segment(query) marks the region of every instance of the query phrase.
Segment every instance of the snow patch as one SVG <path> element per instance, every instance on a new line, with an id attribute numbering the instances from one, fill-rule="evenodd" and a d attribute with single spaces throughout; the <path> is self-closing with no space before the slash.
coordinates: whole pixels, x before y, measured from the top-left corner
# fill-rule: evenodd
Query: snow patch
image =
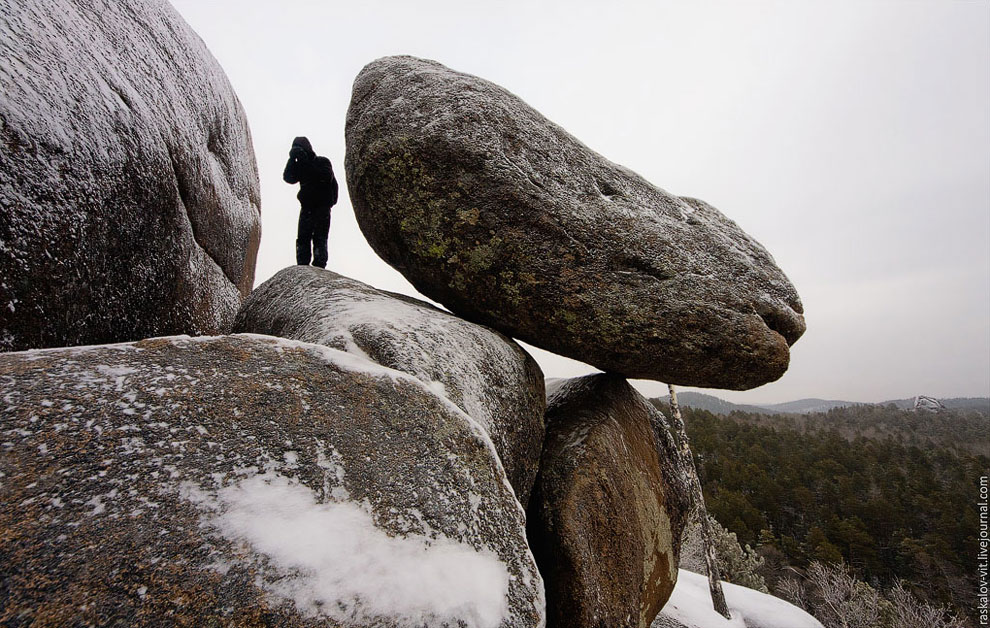
<path id="1" fill-rule="evenodd" d="M 437 381 L 431 381 L 425 382 L 428 389 L 438 396 L 443 397 L 449 397 L 445 386 L 443 382 Z"/>
<path id="2" fill-rule="evenodd" d="M 278 569 L 279 577 L 263 585 L 271 593 L 294 601 L 300 612 L 349 623 L 370 624 L 383 617 L 414 625 L 464 622 L 480 628 L 498 627 L 508 614 L 508 588 L 510 579 L 507 567 L 495 556 L 443 537 L 435 539 L 417 535 L 395 538 L 376 526 L 371 514 L 352 502 L 319 503 L 316 493 L 292 478 L 271 472 L 243 479 L 212 494 L 185 482 L 179 493 L 188 500 L 214 513 L 205 523 L 230 540 L 246 543 Z"/>
<path id="3" fill-rule="evenodd" d="M 323 487 L 323 499 L 331 499 L 335 501 L 346 501 L 351 497 L 344 484 L 345 474 L 342 456 L 332 445 L 325 445 L 323 441 L 317 441 L 318 449 L 317 466 L 324 470 Z M 331 475 L 336 484 L 331 491 Z M 330 453 L 329 459 L 325 453 L 327 449 Z"/>
<path id="4" fill-rule="evenodd" d="M 100 496 L 96 496 L 85 502 L 85 505 L 93 506 L 93 510 L 86 514 L 90 516 L 95 516 L 103 513 L 106 509 L 105 505 L 104 505 Z"/>
<path id="5" fill-rule="evenodd" d="M 713 610 L 707 577 L 679 568 L 677 582 L 669 599 L 660 614 L 681 623 L 687 628 L 823 628 L 821 623 L 803 610 L 779 598 L 741 586 L 723 582 L 723 590 L 732 619 L 728 620 Z M 655 621 L 654 626 L 661 625 Z"/>
<path id="6" fill-rule="evenodd" d="M 138 369 L 126 366 L 121 366 L 97 365 L 96 370 L 102 374 L 109 377 L 119 377 L 139 373 Z"/>

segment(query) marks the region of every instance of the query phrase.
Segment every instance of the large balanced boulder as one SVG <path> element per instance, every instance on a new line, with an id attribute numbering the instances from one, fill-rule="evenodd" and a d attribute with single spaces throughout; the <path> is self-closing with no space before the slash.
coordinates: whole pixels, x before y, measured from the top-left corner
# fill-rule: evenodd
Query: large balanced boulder
<path id="1" fill-rule="evenodd" d="M 102 343 L 176 333 L 217 333 L 229 328 L 241 300 L 251 290 L 261 229 L 257 168 L 245 114 L 221 68 L 200 39 L 165 0 L 20 0 L 3 3 L 0 19 L 0 218 L 0 350 Z"/>
<path id="2" fill-rule="evenodd" d="M 262 336 L 239 335 L 213 338 L 163 337 L 130 344 L 0 354 L 0 379 L 5 383 L 0 408 L 0 566 L 0 624 L 7 626 L 463 626 L 508 627 L 542 625 L 542 583 L 526 543 L 523 516 L 486 435 L 472 419 L 413 377 L 327 347 Z"/>
<path id="3" fill-rule="evenodd" d="M 483 79 L 453 71 L 438 63 L 411 57 L 385 57 L 366 66 L 356 78 L 346 124 L 346 172 L 348 187 L 359 225 L 375 251 L 423 293 L 459 315 L 540 347 L 628 376 L 705 387 L 748 389 L 779 378 L 789 365 L 789 347 L 806 329 L 798 294 L 766 250 L 716 209 L 700 201 L 675 197 L 591 150 L 508 91 Z"/>
<path id="4" fill-rule="evenodd" d="M 586 628 L 647 628 L 672 592 L 677 580 L 680 540 L 689 507 L 689 489 L 678 468 L 676 448 L 656 410 L 620 376 L 599 374 L 562 382 L 549 396 L 547 414 L 547 433 L 540 470 L 528 510 L 528 538 L 546 585 L 548 627 Z"/>
<path id="5" fill-rule="evenodd" d="M 521 504 L 525 507 L 538 469 L 544 433 L 545 392 L 542 372 L 531 356 L 511 340 L 494 331 L 465 321 L 420 300 L 375 289 L 365 284 L 312 266 L 293 266 L 282 270 L 250 294 L 234 322 L 234 331 L 264 334 L 320 344 L 366 357 L 381 365 L 408 373 L 453 402 L 485 429 L 500 457 L 507 476 Z"/>

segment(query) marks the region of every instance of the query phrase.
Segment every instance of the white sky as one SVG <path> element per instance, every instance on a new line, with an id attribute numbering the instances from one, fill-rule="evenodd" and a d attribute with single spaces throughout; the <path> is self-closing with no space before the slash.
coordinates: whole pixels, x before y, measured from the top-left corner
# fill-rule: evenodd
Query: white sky
<path id="1" fill-rule="evenodd" d="M 259 284 L 294 261 L 296 188 L 280 181 L 291 138 L 305 134 L 333 163 L 343 191 L 332 216 L 329 269 L 381 288 L 416 295 L 415 289 L 373 253 L 357 227 L 344 188 L 344 123 L 353 79 L 366 62 L 389 54 L 410 54 L 433 59 L 503 85 L 609 159 L 629 167 L 671 193 L 700 197 L 716 206 L 767 247 L 797 287 L 805 306 L 808 330 L 793 348 L 790 371 L 778 382 L 747 392 L 710 391 L 731 401 L 780 402 L 809 396 L 872 402 L 923 394 L 943 396 L 990 396 L 990 2 L 953 0 L 724 2 L 477 2 L 172 0 L 225 69 L 248 114 L 260 171 L 263 229 L 255 282 Z M 533 350 L 549 378 L 593 372 L 592 367 Z M 648 382 L 640 388 L 657 395 L 665 388 Z"/>

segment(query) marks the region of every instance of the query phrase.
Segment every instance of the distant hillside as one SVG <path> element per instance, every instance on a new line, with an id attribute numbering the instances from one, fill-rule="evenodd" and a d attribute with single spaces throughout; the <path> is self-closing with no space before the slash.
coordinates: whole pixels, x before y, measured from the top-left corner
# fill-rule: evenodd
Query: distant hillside
<path id="1" fill-rule="evenodd" d="M 881 404 L 859 404 L 833 408 L 825 412 L 770 414 L 762 407 L 758 412 L 734 411 L 720 414 L 724 418 L 736 423 L 763 428 L 792 430 L 804 434 L 833 432 L 850 441 L 860 438 L 884 439 L 889 438 L 905 445 L 925 448 L 942 447 L 978 455 L 990 455 L 990 416 L 976 410 L 951 408 L 939 413 L 919 412 L 895 407 L 893 403 Z M 658 407 L 667 408 L 667 398 L 651 400 Z M 685 410 L 716 413 L 683 403 Z"/>
<path id="2" fill-rule="evenodd" d="M 858 405 L 869 405 L 855 402 L 836 400 L 828 400 L 812 398 L 770 405 L 759 406 L 774 413 L 786 413 L 803 414 L 817 412 L 826 412 L 831 409 Z"/>
<path id="3" fill-rule="evenodd" d="M 763 407 L 754 405 L 736 404 L 726 401 L 712 395 L 687 391 L 677 393 L 678 402 L 682 406 L 705 410 L 714 414 L 728 414 L 734 411 L 763 414 L 772 414 L 773 412 Z M 669 395 L 658 398 L 665 403 L 669 403 Z"/>
<path id="4" fill-rule="evenodd" d="M 799 414 L 822 413 L 838 408 L 857 406 L 885 406 L 892 404 L 901 409 L 913 409 L 915 398 L 885 401 L 881 403 L 873 404 L 840 400 L 830 400 L 811 398 L 775 404 L 736 404 L 708 394 L 684 391 L 678 394 L 679 403 L 683 406 L 704 410 L 714 414 L 725 415 L 736 411 L 751 414 Z M 990 417 L 990 398 L 983 398 L 958 398 L 938 399 L 947 409 L 977 411 Z M 669 397 L 665 396 L 658 399 L 665 403 L 669 402 Z"/>
<path id="5" fill-rule="evenodd" d="M 762 574 L 773 592 L 787 567 L 805 568 L 812 560 L 846 564 L 863 580 L 885 589 L 903 578 L 930 604 L 952 604 L 958 612 L 972 613 L 977 603 L 969 574 L 977 546 L 978 512 L 973 485 L 990 465 L 990 419 L 976 412 L 952 409 L 937 414 L 898 409 L 890 405 L 871 404 L 831 409 L 826 413 L 781 415 L 734 413 L 722 417 L 686 406 L 684 417 L 709 512 L 744 543 L 756 548 L 769 566 Z"/>
<path id="6" fill-rule="evenodd" d="M 757 405 L 747 404 L 737 404 L 729 402 L 712 395 L 694 392 L 682 392 L 677 394 L 679 402 L 682 406 L 705 410 L 714 414 L 724 415 L 736 411 L 754 414 L 802 414 L 814 412 L 824 412 L 834 408 L 856 405 L 861 405 L 856 402 L 816 399 L 805 399 L 776 404 Z M 669 396 L 658 398 L 665 403 L 669 401 Z"/>

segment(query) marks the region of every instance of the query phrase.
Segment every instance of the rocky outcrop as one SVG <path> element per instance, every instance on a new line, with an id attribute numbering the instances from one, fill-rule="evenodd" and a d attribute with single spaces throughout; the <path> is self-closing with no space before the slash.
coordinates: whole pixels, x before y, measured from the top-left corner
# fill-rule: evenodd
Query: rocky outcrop
<path id="1" fill-rule="evenodd" d="M 260 235 L 258 174 L 245 114 L 224 73 L 199 38 L 165 0 L 26 0 L 4 4 L 0 24 L 0 164 L 0 350 L 102 343 L 174 333 L 219 333 L 230 326 L 242 298 L 251 290 Z"/>
<path id="2" fill-rule="evenodd" d="M 538 467 L 544 434 L 543 421 L 545 402 L 543 374 L 536 363 L 519 345 L 498 333 L 463 320 L 416 299 L 375 289 L 365 284 L 318 268 L 294 265 L 279 272 L 249 295 L 235 321 L 234 331 L 266 334 L 319 344 L 363 356 L 383 366 L 408 373 L 457 405 L 485 429 L 492 441 L 521 504 L 527 504 Z"/>
<path id="3" fill-rule="evenodd" d="M 4 381 L 0 429 L 0 554 L 4 575 L 0 596 L 0 625 L 251 626 L 540 626 L 543 618 L 542 584 L 524 537 L 524 519 L 486 435 L 465 413 L 411 376 L 326 347 L 262 336 L 239 335 L 213 338 L 158 338 L 131 344 L 0 354 L 0 381 Z"/>
<path id="4" fill-rule="evenodd" d="M 565 381 L 549 396 L 547 414 L 547 434 L 539 473 L 528 512 L 528 537 L 546 585 L 548 627 L 648 627 L 673 590 L 677 577 L 680 539 L 688 509 L 689 490 L 676 465 L 676 447 L 661 423 L 651 422 L 651 414 L 657 411 L 621 377 L 601 374 Z"/>
<path id="5" fill-rule="evenodd" d="M 789 347 L 806 329 L 799 297 L 766 250 L 716 209 L 698 200 L 674 197 L 626 169 L 604 159 L 504 89 L 480 78 L 455 72 L 438 63 L 411 57 L 386 57 L 367 65 L 356 78 L 346 124 L 346 170 L 348 187 L 360 227 L 376 252 L 425 294 L 457 314 L 543 348 L 628 376 L 703 387 L 747 389 L 779 378 L 789 365 Z"/>
<path id="6" fill-rule="evenodd" d="M 945 410 L 945 406 L 936 398 L 930 396 L 920 395 L 914 398 L 913 410 L 917 412 L 922 412 L 937 413 Z"/>

